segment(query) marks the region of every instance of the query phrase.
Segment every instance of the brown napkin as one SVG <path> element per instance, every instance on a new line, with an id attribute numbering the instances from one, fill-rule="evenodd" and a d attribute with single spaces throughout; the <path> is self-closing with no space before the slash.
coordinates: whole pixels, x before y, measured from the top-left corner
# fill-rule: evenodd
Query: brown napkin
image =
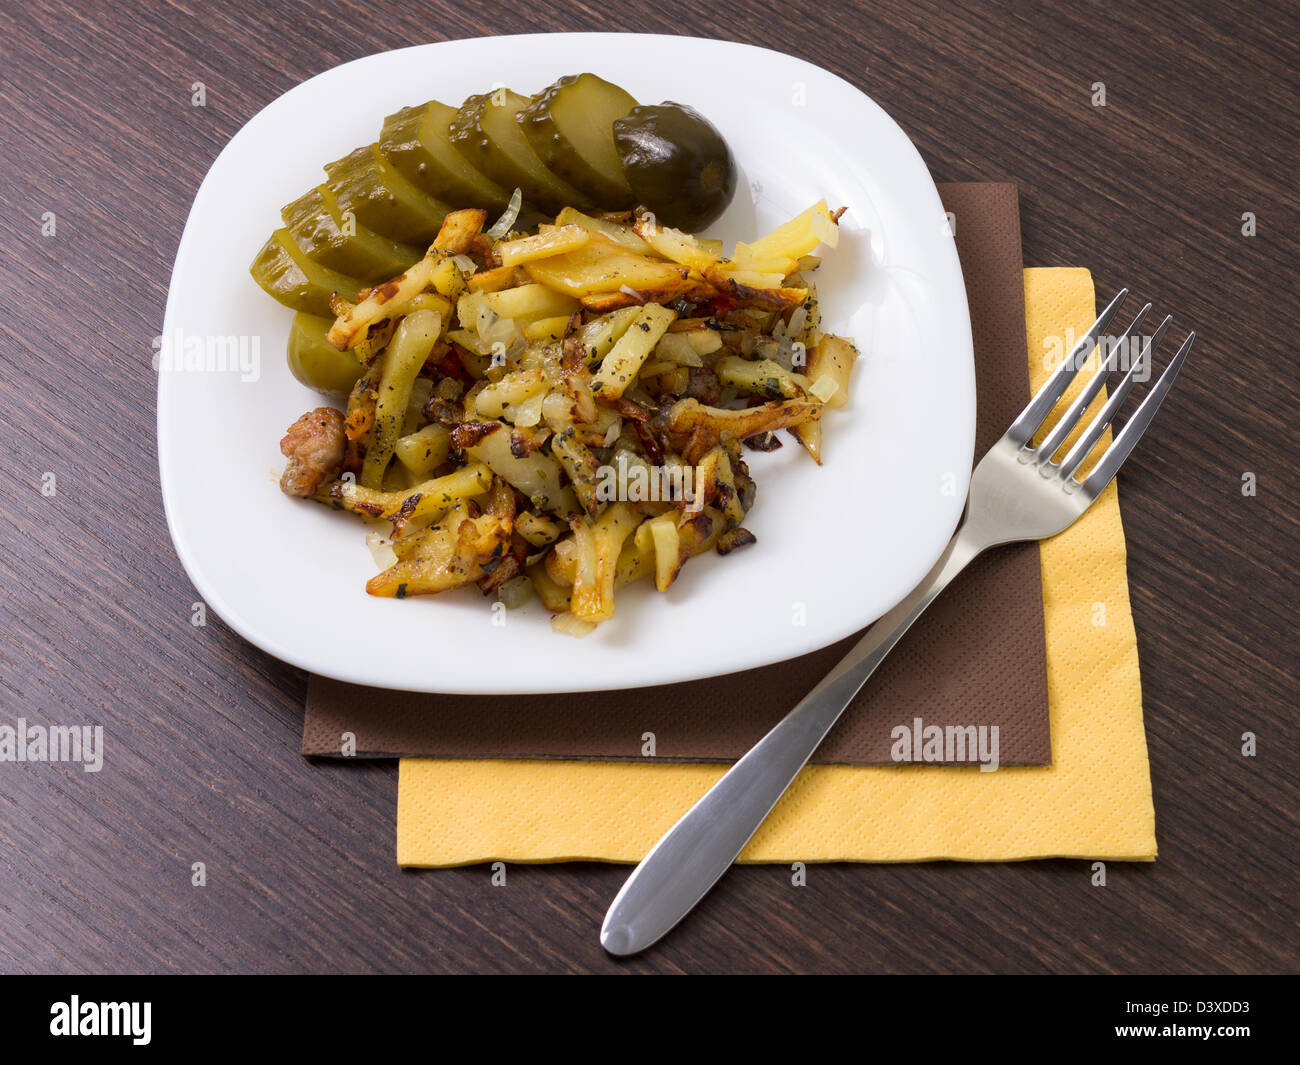
<path id="1" fill-rule="evenodd" d="M 833 667 L 857 636 L 798 659 L 726 677 L 628 691 L 522 697 L 475 697 L 403 693 L 346 684 L 313 675 L 309 679 L 302 746 L 303 755 L 340 756 L 348 733 L 357 757 L 643 759 L 643 733 L 654 733 L 657 760 L 727 761 L 739 758 Z M 891 729 L 920 717 L 926 725 L 998 725 L 1000 764 L 1048 764 L 1051 760 L 1039 548 L 1032 543 L 999 550 L 977 560 L 918 621 L 856 699 L 812 760 L 819 763 L 890 764 Z M 944 208 L 956 216 L 955 239 L 966 282 L 974 338 L 977 391 L 976 461 L 1004 431 L 1029 398 L 1019 211 L 1015 184 L 940 184 Z"/>

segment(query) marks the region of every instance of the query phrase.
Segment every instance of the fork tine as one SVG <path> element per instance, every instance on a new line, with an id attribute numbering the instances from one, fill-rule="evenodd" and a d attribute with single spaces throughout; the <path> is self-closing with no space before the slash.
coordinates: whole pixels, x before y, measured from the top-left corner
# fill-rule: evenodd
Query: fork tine
<path id="1" fill-rule="evenodd" d="M 1117 354 L 1133 335 L 1141 336 L 1139 331 L 1152 307 L 1148 302 L 1139 312 L 1123 335 L 1113 340 L 1100 367 L 1036 450 L 1040 464 L 1045 468 L 1050 466 L 1050 461 L 1100 391 L 1113 368 Z"/>
<path id="2" fill-rule="evenodd" d="M 1190 332 L 1184 342 L 1152 389 L 1118 435 L 1094 470 L 1082 484 L 1084 492 L 1094 498 L 1108 485 L 1131 452 L 1151 421 L 1163 399 L 1170 389 L 1196 337 L 1195 332 Z"/>
<path id="3" fill-rule="evenodd" d="M 1059 400 L 1077 372 L 1084 358 L 1092 349 L 1129 291 L 1126 287 L 1120 290 L 1059 368 L 1040 389 L 1009 429 L 1006 436 L 1020 445 L 1027 443 Z"/>
<path id="4" fill-rule="evenodd" d="M 1142 351 L 1119 383 L 1109 396 L 1107 401 L 1063 459 L 1059 467 L 1060 475 L 1063 479 L 1071 477 L 1091 452 L 1136 382 L 1136 374 L 1143 365 L 1149 366 L 1155 351 L 1172 321 L 1172 316 L 1167 316 L 1146 343 Z M 1103 381 L 1106 374 L 1099 374 Z"/>

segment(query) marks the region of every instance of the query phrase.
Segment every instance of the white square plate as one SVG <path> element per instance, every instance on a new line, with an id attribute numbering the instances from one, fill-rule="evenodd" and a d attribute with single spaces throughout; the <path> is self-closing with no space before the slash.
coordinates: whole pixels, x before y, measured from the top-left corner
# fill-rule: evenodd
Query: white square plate
<path id="1" fill-rule="evenodd" d="M 260 354 L 259 373 L 163 368 L 158 385 L 158 437 L 161 483 L 170 529 L 180 560 L 209 607 L 250 642 L 301 668 L 354 683 L 448 693 L 507 694 L 612 689 L 684 681 L 774 663 L 821 648 L 867 625 L 901 599 L 935 563 L 960 517 L 971 467 L 975 405 L 971 331 L 961 270 L 935 186 L 910 140 L 879 106 L 844 80 L 799 59 L 750 46 L 669 35 L 561 34 L 486 38 L 424 45 L 367 57 L 327 71 L 287 92 L 247 123 L 217 158 L 197 194 L 178 249 L 164 326 L 174 350 L 186 340 L 237 337 Z M 292 313 L 259 291 L 247 269 L 285 204 L 321 180 L 321 165 L 375 139 L 386 114 L 435 97 L 450 103 L 505 82 L 518 92 L 535 93 L 561 75 L 589 70 L 617 83 L 643 102 L 677 101 L 697 108 L 723 131 L 742 173 L 735 202 L 708 234 L 730 241 L 752 238 L 819 200 L 847 207 L 840 243 L 817 273 L 826 329 L 855 338 L 862 352 L 848 409 L 828 411 L 821 469 L 793 441 L 772 454 L 746 454 L 759 494 L 747 522 L 758 543 L 726 558 L 708 555 L 693 561 L 666 595 L 642 583 L 619 592 L 616 617 L 582 640 L 551 633 L 548 612 L 535 600 L 498 624 L 478 590 L 402 600 L 369 598 L 363 586 L 375 570 L 360 523 L 318 505 L 290 500 L 278 490 L 279 438 L 297 416 L 321 401 L 291 376 L 282 358 Z"/>

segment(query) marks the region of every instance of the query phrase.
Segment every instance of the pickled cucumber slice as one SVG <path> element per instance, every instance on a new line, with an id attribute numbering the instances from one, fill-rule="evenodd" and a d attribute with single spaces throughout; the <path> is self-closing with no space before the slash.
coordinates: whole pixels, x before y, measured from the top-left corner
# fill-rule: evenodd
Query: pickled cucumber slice
<path id="1" fill-rule="evenodd" d="M 613 123 L 637 107 L 637 101 L 623 89 L 590 73 L 564 76 L 534 98 L 519 114 L 518 120 L 529 142 L 546 166 L 561 178 L 585 192 L 600 207 L 616 210 L 634 206 L 634 199 L 614 142 Z"/>
<path id="2" fill-rule="evenodd" d="M 356 279 L 325 267 L 307 257 L 285 227 L 275 230 L 249 267 L 252 276 L 267 293 L 286 306 L 318 316 L 333 316 L 329 305 L 330 297 L 336 291 L 348 300 L 355 300 L 361 283 Z"/>
<path id="3" fill-rule="evenodd" d="M 423 249 L 415 245 L 402 243 L 383 237 L 359 223 L 354 216 L 347 217 L 339 208 L 333 193 L 327 185 L 322 185 L 282 208 L 281 216 L 285 226 L 306 256 L 326 267 L 370 283 L 392 278 L 423 256 Z"/>
<path id="4" fill-rule="evenodd" d="M 423 192 L 402 176 L 374 145 L 358 149 L 325 167 L 329 185 L 341 210 L 353 212 L 358 222 L 378 233 L 396 240 L 427 245 L 437 233 L 443 218 L 451 208 Z"/>
<path id="5" fill-rule="evenodd" d="M 470 164 L 449 139 L 449 127 L 457 112 L 456 108 L 434 100 L 422 105 L 405 108 L 385 119 L 379 143 L 380 149 L 399 172 L 426 193 L 446 203 L 462 207 L 477 207 L 501 211 L 507 206 L 513 187 L 507 190 Z"/>
<path id="6" fill-rule="evenodd" d="M 528 99 L 507 89 L 498 89 L 491 93 L 468 97 L 450 126 L 451 141 L 471 163 L 503 187 L 521 189 L 525 204 L 553 215 L 565 206 L 592 206 L 591 198 L 561 179 L 547 168 L 530 143 L 517 119 L 518 113 L 529 103 Z"/>
<path id="7" fill-rule="evenodd" d="M 326 338 L 334 321 L 333 317 L 321 317 L 300 311 L 295 315 L 290 331 L 286 355 L 289 368 L 295 378 L 305 385 L 327 396 L 342 398 L 347 396 L 363 371 L 363 366 L 351 352 L 338 350 Z"/>

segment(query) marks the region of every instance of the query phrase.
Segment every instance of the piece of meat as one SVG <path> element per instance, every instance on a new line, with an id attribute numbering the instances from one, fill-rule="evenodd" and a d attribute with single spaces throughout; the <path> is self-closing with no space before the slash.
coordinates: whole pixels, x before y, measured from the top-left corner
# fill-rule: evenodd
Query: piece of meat
<path id="1" fill-rule="evenodd" d="M 689 397 L 694 398 L 707 405 L 715 405 L 720 401 L 722 392 L 721 382 L 714 372 L 706 368 L 700 367 L 690 367 L 688 386 L 684 394 Z"/>
<path id="2" fill-rule="evenodd" d="M 342 469 L 345 451 L 344 419 L 340 411 L 329 407 L 319 407 L 302 415 L 288 430 L 280 443 L 280 450 L 288 461 L 280 482 L 281 489 L 285 494 L 296 497 L 311 497 L 322 484 L 338 477 Z"/>

